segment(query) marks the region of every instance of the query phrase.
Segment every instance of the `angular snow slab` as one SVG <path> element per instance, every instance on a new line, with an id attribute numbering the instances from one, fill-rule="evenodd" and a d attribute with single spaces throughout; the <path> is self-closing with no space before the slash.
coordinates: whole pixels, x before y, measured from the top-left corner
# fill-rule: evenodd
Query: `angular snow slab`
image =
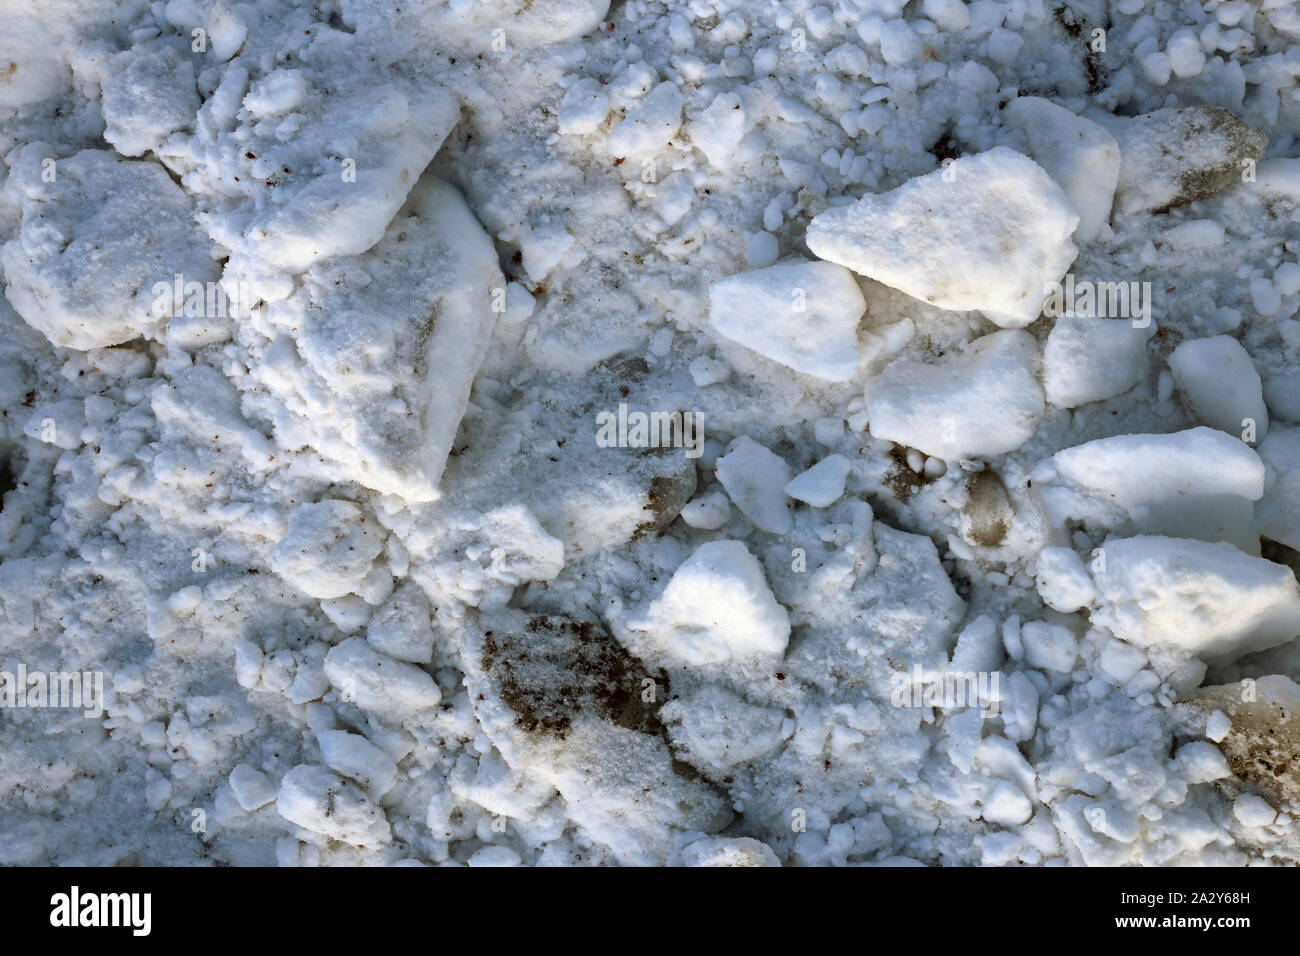
<path id="1" fill-rule="evenodd" d="M 1240 440 L 1210 428 L 1198 427 L 1171 434 L 1133 434 L 1101 439 L 1065 449 L 1039 464 L 1031 473 L 1032 486 L 1043 502 L 1050 522 L 1062 530 L 1068 521 L 1083 521 L 1088 527 L 1126 534 L 1144 532 L 1232 543 L 1254 555 L 1260 550 L 1254 528 L 1254 503 L 1264 492 L 1265 468 L 1256 452 Z"/>
<path id="2" fill-rule="evenodd" d="M 671 666 L 702 666 L 777 660 L 783 654 L 790 631 L 788 615 L 772 594 L 761 566 L 742 542 L 725 540 L 703 543 L 675 572 L 660 596 L 652 602 L 643 617 L 627 625 L 637 636 L 632 650 L 639 656 Z"/>
<path id="3" fill-rule="evenodd" d="M 1110 629 L 1117 637 L 1142 647 L 1168 643 L 1184 648 L 1211 663 L 1225 663 L 1243 655 L 1287 643 L 1300 635 L 1300 589 L 1290 568 L 1246 554 L 1228 543 L 1156 536 L 1107 539 L 1103 546 L 1105 568 L 1094 571 L 1098 608 L 1091 616 L 1092 624 Z"/>
<path id="4" fill-rule="evenodd" d="M 1030 438 L 1044 407 L 1043 395 L 1035 373 L 1037 350 L 1033 337 L 1022 331 L 1004 330 L 970 342 L 965 351 L 931 364 L 895 362 L 866 389 L 871 435 L 906 445 L 945 461 L 975 457 L 989 457 L 1012 451 Z"/>
<path id="5" fill-rule="evenodd" d="M 210 244 L 195 222 L 193 204 L 157 162 L 127 161 L 109 151 L 87 150 L 57 162 L 55 182 L 43 182 L 40 160 L 50 152 L 41 143 L 22 149 L 6 187 L 8 198 L 22 209 L 18 235 L 0 250 L 8 299 L 18 314 L 56 346 L 85 350 L 121 344 L 142 335 L 152 335 L 172 313 L 170 299 L 175 275 L 181 274 L 186 282 L 208 283 L 216 279 L 220 271 L 209 252 Z M 161 305 L 156 283 L 168 293 Z"/>
<path id="6" fill-rule="evenodd" d="M 823 380 L 836 382 L 849 380 L 858 370 L 860 350 L 855 328 L 867 305 L 854 277 L 847 269 L 827 262 L 805 261 L 778 265 L 717 280 L 710 287 L 710 323 L 719 333 L 778 363 Z"/>
<path id="7" fill-rule="evenodd" d="M 323 263 L 309 271 L 293 297 L 270 308 L 281 337 L 270 343 L 249 376 L 249 399 L 274 421 L 276 439 L 285 448 L 311 447 L 337 467 L 339 476 L 380 492 L 417 502 L 438 498 L 437 485 L 467 404 L 473 379 L 485 355 L 497 317 L 491 304 L 492 289 L 505 287 L 493 246 L 454 186 L 426 176 L 377 248 L 354 261 Z"/>
<path id="8" fill-rule="evenodd" d="M 358 847 L 378 847 L 391 843 L 391 828 L 382 809 L 376 804 L 355 784 L 321 766 L 304 764 L 293 768 L 283 777 L 276 801 L 276 809 L 286 820 L 306 830 Z"/>
<path id="9" fill-rule="evenodd" d="M 263 183 L 254 181 L 259 190 L 232 209 L 212 214 L 206 220 L 212 235 L 231 250 L 230 271 L 241 278 L 299 274 L 323 259 L 361 254 L 376 244 L 459 118 L 460 106 L 454 95 L 438 87 L 430 86 L 407 94 L 394 87 L 379 88 L 361 97 L 329 101 L 329 107 L 315 106 L 314 91 L 297 96 L 308 104 L 296 106 L 309 114 L 308 125 L 296 135 L 290 147 L 256 141 L 240 149 L 255 155 L 269 150 L 285 157 L 286 179 L 268 194 Z M 350 139 L 361 146 L 350 170 L 333 157 L 339 143 Z"/>
<path id="10" fill-rule="evenodd" d="M 1062 315 L 1055 322 L 1043 350 L 1043 383 L 1048 402 L 1058 407 L 1071 408 L 1120 395 L 1146 378 L 1149 365 L 1147 353 L 1148 330 L 1136 327 L 1128 320 Z"/>
<path id="11" fill-rule="evenodd" d="M 1080 219 L 1061 187 L 1032 160 L 1008 148 L 1002 147 L 956 160 L 947 167 L 912 180 L 886 194 L 865 196 L 855 204 L 832 208 L 813 218 L 806 236 L 812 253 L 947 310 L 979 310 L 1001 327 L 1021 328 L 1039 317 L 1047 285 L 1060 279 L 1078 254 L 1070 238 Z"/>
<path id="12" fill-rule="evenodd" d="M 784 460 L 747 436 L 741 436 L 730 447 L 727 454 L 717 459 L 716 474 L 731 500 L 749 520 L 762 530 L 777 534 L 785 534 L 790 530 L 793 520 L 787 506 L 785 488 L 792 479 L 791 471 Z"/>
<path id="13" fill-rule="evenodd" d="M 466 687 L 481 729 L 514 771 L 549 782 L 564 797 L 567 813 L 591 839 L 606 846 L 623 864 L 665 864 L 684 831 L 717 832 L 733 817 L 727 798 L 694 774 L 683 774 L 665 740 L 657 711 L 666 698 L 665 676 L 632 657 L 596 623 L 553 615 L 534 615 L 503 608 L 483 615 L 477 627 L 466 626 L 458 634 Z M 656 681 L 660 693 L 647 699 L 644 680 Z"/>
<path id="14" fill-rule="evenodd" d="M 1185 108 L 1167 108 L 1130 118 L 1099 114 L 1097 119 L 1111 130 L 1121 149 L 1121 165 L 1115 200 L 1125 214 L 1147 211 L 1159 212 L 1197 200 L 1209 198 L 1242 181 L 1240 164 L 1243 159 L 1259 160 L 1269 142 L 1264 134 L 1244 124 L 1223 107 L 1198 105 Z"/>
<path id="15" fill-rule="evenodd" d="M 1121 162 L 1119 146 L 1113 135 L 1101 126 L 1045 99 L 1037 97 L 1019 97 L 1004 108 L 1003 115 L 1010 126 L 1019 129 L 1028 141 L 1030 155 L 1065 191 L 1080 218 L 1074 237 L 1083 243 L 1096 239 L 1108 223 Z"/>

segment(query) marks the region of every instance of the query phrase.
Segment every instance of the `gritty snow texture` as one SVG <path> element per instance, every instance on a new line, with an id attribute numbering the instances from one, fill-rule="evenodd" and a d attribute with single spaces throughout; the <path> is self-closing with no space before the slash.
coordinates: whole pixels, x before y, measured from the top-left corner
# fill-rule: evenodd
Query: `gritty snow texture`
<path id="1" fill-rule="evenodd" d="M 1300 20 L 1292 3 L 896 1 L 320 0 L 49 0 L 0 11 L 0 865 L 935 866 L 1294 865 L 1300 862 L 1300 585 Z M 77 700 L 32 694 L 18 673 L 96 674 Z"/>

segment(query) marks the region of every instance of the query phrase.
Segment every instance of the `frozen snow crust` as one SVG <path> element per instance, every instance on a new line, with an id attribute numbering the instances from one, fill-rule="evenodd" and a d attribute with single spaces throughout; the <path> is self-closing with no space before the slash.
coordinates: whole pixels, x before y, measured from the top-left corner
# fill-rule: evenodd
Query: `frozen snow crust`
<path id="1" fill-rule="evenodd" d="M 0 864 L 561 865 L 1231 865 L 1300 863 L 1300 261 L 1300 22 L 1293 3 L 1000 0 L 824 0 L 293 2 L 55 0 L 0 13 L 0 632 Z M 102 673 L 103 698 L 68 706 L 14 683 L 18 674 Z"/>

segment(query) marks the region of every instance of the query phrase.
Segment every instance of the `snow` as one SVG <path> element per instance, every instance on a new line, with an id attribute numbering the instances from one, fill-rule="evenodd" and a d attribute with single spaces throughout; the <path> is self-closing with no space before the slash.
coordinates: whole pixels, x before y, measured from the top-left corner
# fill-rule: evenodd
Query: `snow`
<path id="1" fill-rule="evenodd" d="M 54 0 L 0 11 L 0 525 L 0 864 L 307 866 L 1244 866 L 1299 862 L 1297 510 L 1300 413 L 1299 22 L 1293 3 L 1009 5 L 958 0 L 660 4 L 633 0 L 437 0 L 416 4 Z M 102 698 L 86 710 L 10 705 L 18 667 L 102 676 Z M 630 415 L 691 422 L 666 443 L 608 425 Z"/>
<path id="2" fill-rule="evenodd" d="M 1043 385 L 1047 402 L 1059 407 L 1072 408 L 1121 395 L 1146 378 L 1148 373 L 1147 332 L 1128 320 L 1087 317 L 1068 314 L 1056 318 L 1043 349 Z"/>
<path id="3" fill-rule="evenodd" d="M 1026 137 L 1029 155 L 1061 186 L 1080 218 L 1073 237 L 1080 242 L 1096 241 L 1108 225 L 1115 187 L 1119 177 L 1120 151 L 1114 137 L 1102 127 L 1041 97 L 1021 96 L 1007 105 L 1004 112 L 1007 124 L 1017 129 Z"/>
<path id="4" fill-rule="evenodd" d="M 824 262 L 803 261 L 785 263 L 715 281 L 709 289 L 709 322 L 719 334 L 783 365 L 825 381 L 840 382 L 849 380 L 858 371 L 859 349 L 856 328 L 866 303 L 849 270 Z"/>
<path id="5" fill-rule="evenodd" d="M 662 593 L 647 607 L 645 615 L 628 625 L 635 631 L 649 632 L 637 640 L 647 655 L 693 666 L 720 665 L 778 658 L 784 650 L 790 631 L 787 612 L 774 598 L 758 562 L 740 541 L 719 540 L 703 544 L 675 571 Z"/>
<path id="6" fill-rule="evenodd" d="M 1221 335 L 1181 343 L 1169 357 L 1169 366 L 1179 389 L 1187 399 L 1199 420 L 1205 424 L 1253 442 L 1264 436 L 1268 428 L 1268 416 L 1263 397 L 1260 377 L 1245 349 L 1231 336 Z M 1245 438 L 1245 431 L 1253 425 L 1254 438 Z"/>
<path id="7" fill-rule="evenodd" d="M 1265 469 L 1256 452 L 1237 439 L 1203 426 L 1166 435 L 1123 435 L 1100 439 L 1062 450 L 1033 469 L 1030 479 L 1051 523 L 1062 530 L 1069 521 L 1084 522 L 1091 528 L 1126 533 L 1139 531 L 1231 542 L 1249 552 L 1258 553 L 1254 503 L 1264 494 Z"/>
<path id="8" fill-rule="evenodd" d="M 948 356 L 932 365 L 895 363 L 868 386 L 867 395 L 871 435 L 905 444 L 944 461 L 997 455 L 1016 449 L 1031 436 L 1044 407 L 1043 394 L 1036 375 L 1037 351 L 1035 340 L 1026 333 L 1007 329 L 976 340 L 958 355 Z"/>
<path id="9" fill-rule="evenodd" d="M 916 178 L 887 194 L 866 196 L 853 205 L 833 208 L 813 218 L 806 237 L 811 252 L 943 309 L 980 311 L 1003 328 L 1020 328 L 1038 318 L 1047 284 L 1061 279 L 1078 252 L 1069 238 L 1080 221 L 1064 192 L 1036 163 L 1011 149 L 1001 147 L 953 161 L 947 168 Z"/>
<path id="10" fill-rule="evenodd" d="M 851 468 L 851 462 L 842 455 L 830 455 L 812 467 L 798 475 L 787 484 L 784 490 L 786 495 L 819 508 L 826 508 L 841 498 L 844 492 L 845 481 Z"/>
<path id="11" fill-rule="evenodd" d="M 758 528 L 776 534 L 785 534 L 792 528 L 792 520 L 786 502 L 786 489 L 792 479 L 789 467 L 780 457 L 747 436 L 742 436 L 729 447 L 725 455 L 717 459 L 716 470 L 718 479 L 733 504 Z"/>
<path id="12" fill-rule="evenodd" d="M 1097 592 L 1097 608 L 1091 615 L 1092 624 L 1106 628 L 1122 639 L 1142 647 L 1169 643 L 1207 660 L 1224 659 L 1284 644 L 1300 632 L 1300 589 L 1290 568 L 1245 554 L 1230 544 L 1148 535 L 1127 538 L 1107 538 L 1103 544 L 1104 568 L 1093 571 Z"/>

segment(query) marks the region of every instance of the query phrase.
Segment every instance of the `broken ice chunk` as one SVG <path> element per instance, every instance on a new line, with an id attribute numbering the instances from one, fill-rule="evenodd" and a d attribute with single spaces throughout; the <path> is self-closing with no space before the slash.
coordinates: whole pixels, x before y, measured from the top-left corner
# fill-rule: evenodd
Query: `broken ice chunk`
<path id="1" fill-rule="evenodd" d="M 847 381 L 858 369 L 860 351 L 855 329 L 867 305 L 856 281 L 847 269 L 830 263 L 802 261 L 785 263 L 715 281 L 710 288 L 710 323 L 719 333 L 772 360 L 809 375 L 828 381 Z"/>
<path id="2" fill-rule="evenodd" d="M 781 658 L 790 632 L 788 613 L 774 598 L 762 568 L 742 542 L 722 540 L 704 543 L 678 568 L 660 596 L 653 601 L 640 619 L 629 621 L 631 650 L 639 656 L 680 666 L 696 666 L 769 661 Z"/>
<path id="3" fill-rule="evenodd" d="M 834 454 L 827 457 L 791 480 L 785 487 L 785 494 L 819 508 L 829 507 L 843 495 L 845 482 L 851 467 L 849 460 L 842 455 Z"/>
<path id="4" fill-rule="evenodd" d="M 1263 399 L 1261 379 L 1249 355 L 1240 343 L 1230 336 L 1220 335 L 1182 342 L 1169 357 L 1169 365 L 1175 381 L 1202 423 L 1252 442 L 1263 438 L 1268 428 L 1268 413 Z"/>
<path id="5" fill-rule="evenodd" d="M 791 471 L 784 460 L 747 436 L 742 436 L 731 444 L 727 453 L 716 461 L 716 474 L 731 500 L 749 520 L 761 529 L 776 534 L 785 534 L 791 529 L 793 521 L 787 506 L 785 488 L 791 480 Z"/>
<path id="6" fill-rule="evenodd" d="M 690 867 L 781 867 L 780 860 L 767 844 L 748 837 L 707 837 L 694 841 L 681 850 L 682 865 Z"/>
<path id="7" fill-rule="evenodd" d="M 301 591 L 320 599 L 337 598 L 350 593 L 360 586 L 382 548 L 385 535 L 373 518 L 370 522 L 354 502 L 338 499 L 327 499 L 320 502 L 301 505 L 290 515 L 287 532 L 271 553 L 270 562 L 272 570 Z"/>
<path id="8" fill-rule="evenodd" d="M 1043 382 L 1047 401 L 1058 407 L 1070 408 L 1120 395 L 1146 378 L 1148 371 L 1147 343 L 1148 332 L 1126 320 L 1063 315 L 1057 319 L 1043 349 Z"/>
<path id="9" fill-rule="evenodd" d="M 855 204 L 832 208 L 814 218 L 807 231 L 807 246 L 820 258 L 838 263 L 945 310 L 980 310 L 995 324 L 1008 328 L 1024 327 L 1039 316 L 1048 284 L 1061 279 L 1078 252 L 1069 238 L 1080 220 L 1065 193 L 1036 163 L 1011 149 L 1002 147 L 955 160 L 943 169 L 918 177 L 886 194 L 865 196 Z"/>
<path id="10" fill-rule="evenodd" d="M 1020 97 L 1005 106 L 1003 114 L 1010 126 L 1020 130 L 1028 140 L 1030 156 L 1062 187 L 1080 218 L 1073 237 L 1082 242 L 1094 241 L 1107 225 L 1120 168 L 1120 150 L 1115 138 L 1101 126 L 1047 100 L 1039 97 Z"/>
<path id="11" fill-rule="evenodd" d="M 282 780 L 276 803 L 277 811 L 288 821 L 304 829 L 356 846 L 381 846 L 391 842 L 391 828 L 383 812 L 354 784 L 320 766 L 312 765 L 299 765 L 288 772 Z"/>
<path id="12" fill-rule="evenodd" d="M 1128 214 L 1144 211 L 1162 212 L 1170 208 L 1212 196 L 1242 181 L 1242 160 L 1258 161 L 1268 143 L 1267 136 L 1243 123 L 1220 106 L 1197 105 L 1185 108 L 1167 108 L 1131 118 L 1100 114 L 1095 118 L 1112 132 L 1119 145 L 1122 158 L 1115 198 L 1121 211 Z"/>
<path id="13" fill-rule="evenodd" d="M 1257 453 L 1240 441 L 1210 428 L 1199 427 L 1167 435 L 1122 435 L 1094 441 L 1060 451 L 1031 471 L 1031 485 L 1044 504 L 1050 524 L 1062 530 L 1069 521 L 1085 522 L 1089 526 L 1125 534 L 1141 531 L 1213 541 L 1228 541 L 1255 555 L 1259 551 L 1252 504 L 1263 494 L 1265 471 Z"/>
<path id="14" fill-rule="evenodd" d="M 1268 468 L 1264 493 L 1256 504 L 1255 517 L 1260 533 L 1269 539 L 1300 551 L 1300 429 L 1275 425 L 1260 445 L 1259 454 Z"/>
<path id="15" fill-rule="evenodd" d="M 947 357 L 932 365 L 896 362 L 869 384 L 866 392 L 871 435 L 900 443 L 945 461 L 969 457 L 995 456 L 1016 449 L 1031 436 L 1044 407 L 1043 395 L 1036 376 L 1037 349 L 1034 339 L 1023 331 L 1000 331 L 973 341 L 964 352 Z"/>
<path id="16" fill-rule="evenodd" d="M 18 235 L 0 249 L 8 300 L 21 317 L 56 346 L 85 350 L 121 344 L 142 335 L 152 335 L 181 304 L 172 302 L 173 283 L 179 274 L 185 283 L 214 283 L 219 271 L 209 252 L 209 244 L 195 224 L 191 200 L 157 162 L 124 160 L 109 151 L 87 150 L 57 162 L 55 182 L 43 182 L 40 162 L 49 149 L 38 142 L 22 149 L 6 188 L 9 199 L 22 208 Z"/>
<path id="17" fill-rule="evenodd" d="M 1300 589 L 1290 568 L 1246 554 L 1228 543 L 1156 536 L 1141 536 L 1132 538 L 1108 538 L 1101 549 L 1105 564 L 1094 567 L 1098 606 L 1091 619 L 1094 625 L 1108 628 L 1114 635 L 1141 647 L 1168 643 L 1184 649 L 1211 663 L 1226 663 L 1244 654 L 1288 643 L 1300 633 Z"/>
<path id="18" fill-rule="evenodd" d="M 325 659 L 324 670 L 331 683 L 340 690 L 345 701 L 353 701 L 364 710 L 383 710 L 395 708 L 411 711 L 435 707 L 441 699 L 440 691 L 430 675 L 415 665 L 395 660 L 374 650 L 363 638 L 353 637 L 330 649 Z"/>

